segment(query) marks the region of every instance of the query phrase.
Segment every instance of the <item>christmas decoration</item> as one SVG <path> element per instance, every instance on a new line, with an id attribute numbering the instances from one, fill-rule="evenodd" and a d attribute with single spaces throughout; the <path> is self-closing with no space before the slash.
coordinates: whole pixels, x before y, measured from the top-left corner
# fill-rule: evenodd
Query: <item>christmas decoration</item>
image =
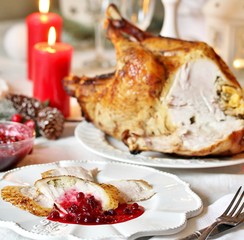
<path id="1" fill-rule="evenodd" d="M 45 107 L 38 113 L 37 123 L 39 130 L 40 134 L 48 139 L 56 139 L 60 137 L 63 131 L 64 120 L 64 116 L 63 115 L 57 108 Z"/>
<path id="2" fill-rule="evenodd" d="M 22 115 L 21 115 L 17 113 L 13 115 L 12 114 L 11 121 L 21 123 L 23 119 Z"/>
<path id="3" fill-rule="evenodd" d="M 42 102 L 34 98 L 19 94 L 8 94 L 5 99 L 0 101 L 0 119 L 5 120 L 23 123 L 36 131 L 36 137 L 42 136 L 51 139 L 56 139 L 60 137 L 63 131 L 64 123 L 64 117 L 62 113 L 56 108 L 50 107 L 48 106 L 48 102 Z"/>
<path id="4" fill-rule="evenodd" d="M 26 120 L 31 119 L 36 119 L 38 113 L 41 109 L 45 107 L 45 104 L 34 98 L 19 94 L 8 94 L 6 97 L 7 99 L 11 101 L 14 107 L 18 113 L 22 115 Z"/>

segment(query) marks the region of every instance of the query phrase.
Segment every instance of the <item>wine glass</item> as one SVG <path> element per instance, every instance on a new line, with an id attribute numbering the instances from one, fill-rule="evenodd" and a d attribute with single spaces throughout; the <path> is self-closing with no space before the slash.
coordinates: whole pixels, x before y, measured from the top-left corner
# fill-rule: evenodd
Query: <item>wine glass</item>
<path id="1" fill-rule="evenodd" d="M 103 25 L 106 10 L 109 4 L 114 3 L 120 10 L 123 17 L 130 21 L 141 29 L 145 31 L 151 22 L 154 11 L 155 5 L 155 0 L 87 0 L 87 8 L 88 12 L 92 15 L 94 23 L 95 43 L 95 58 L 83 63 L 86 67 L 95 68 L 106 68 L 113 67 L 115 64 L 114 59 L 106 58 L 104 48 L 104 43 L 105 39 Z"/>
<path id="2" fill-rule="evenodd" d="M 146 30 L 150 24 L 154 13 L 155 5 L 155 0 L 124 0 L 122 5 L 121 3 L 121 12 L 124 17 L 142 30 Z"/>
<path id="3" fill-rule="evenodd" d="M 94 58 L 84 62 L 85 67 L 96 68 L 108 68 L 114 66 L 114 59 L 112 59 L 106 58 L 105 53 L 104 45 L 105 43 L 105 39 L 103 25 L 105 14 L 106 9 L 110 3 L 114 3 L 118 6 L 120 5 L 120 1 L 118 0 L 87 0 L 87 10 L 91 15 L 93 19 L 94 23 L 95 45 L 95 56 Z"/>

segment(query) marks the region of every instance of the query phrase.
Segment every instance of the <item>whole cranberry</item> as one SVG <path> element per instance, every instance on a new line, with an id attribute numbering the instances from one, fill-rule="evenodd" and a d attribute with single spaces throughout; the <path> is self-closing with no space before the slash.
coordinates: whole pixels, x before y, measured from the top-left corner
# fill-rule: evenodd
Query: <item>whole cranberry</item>
<path id="1" fill-rule="evenodd" d="M 85 196 L 83 192 L 78 192 L 77 197 L 77 201 L 81 202 L 84 198 Z"/>
<path id="2" fill-rule="evenodd" d="M 49 217 L 51 220 L 58 219 L 60 216 L 58 211 L 54 210 L 55 211 L 50 212 Z"/>
<path id="3" fill-rule="evenodd" d="M 36 125 L 34 120 L 30 119 L 26 121 L 23 123 L 34 130 Z"/>
<path id="4" fill-rule="evenodd" d="M 11 117 L 11 121 L 21 123 L 23 118 L 22 115 L 21 115 L 17 113 L 15 114 Z"/>

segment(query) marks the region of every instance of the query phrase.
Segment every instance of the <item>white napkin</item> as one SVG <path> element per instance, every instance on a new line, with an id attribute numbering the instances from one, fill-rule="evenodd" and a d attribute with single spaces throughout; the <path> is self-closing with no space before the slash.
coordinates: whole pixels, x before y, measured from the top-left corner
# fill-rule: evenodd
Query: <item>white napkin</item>
<path id="1" fill-rule="evenodd" d="M 0 228 L 0 239 L 3 240 L 31 240 L 31 239 L 24 237 L 21 236 L 14 232 L 14 231 L 7 229 Z"/>
<path id="2" fill-rule="evenodd" d="M 186 228 L 182 231 L 177 234 L 172 235 L 168 236 L 156 237 L 151 238 L 150 240 L 159 240 L 164 239 L 162 240 L 172 239 L 176 240 L 189 235 L 195 231 L 206 227 L 216 220 L 216 218 L 222 214 L 230 202 L 234 195 L 235 194 L 229 194 L 219 199 L 211 205 L 203 209 L 203 212 L 198 216 L 188 220 Z M 237 227 L 237 228 L 226 231 L 228 232 L 223 233 L 220 235 L 212 238 L 212 239 L 227 240 L 243 240 L 244 238 L 244 224 L 241 224 L 243 225 Z"/>

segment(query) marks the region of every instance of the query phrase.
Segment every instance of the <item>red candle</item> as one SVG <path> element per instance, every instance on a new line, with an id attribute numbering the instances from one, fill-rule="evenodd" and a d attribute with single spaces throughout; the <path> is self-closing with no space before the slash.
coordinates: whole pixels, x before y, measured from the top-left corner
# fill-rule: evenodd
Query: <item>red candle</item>
<path id="1" fill-rule="evenodd" d="M 65 43 L 55 43 L 55 28 L 51 27 L 49 33 L 48 42 L 37 43 L 34 47 L 33 54 L 33 96 L 41 101 L 49 101 L 50 106 L 58 108 L 64 115 L 65 117 L 69 117 L 70 107 L 70 101 L 69 97 L 65 91 L 63 86 L 62 81 L 65 76 L 69 75 L 70 71 L 73 48 L 69 45 Z"/>
<path id="2" fill-rule="evenodd" d="M 47 42 L 49 27 L 54 26 L 57 32 L 57 42 L 61 41 L 62 23 L 62 18 L 58 15 L 54 13 L 48 13 L 49 9 L 49 0 L 40 0 L 39 3 L 39 13 L 34 13 L 30 15 L 26 18 L 27 28 L 27 40 L 28 44 L 27 49 L 27 67 L 28 79 L 32 80 L 33 79 L 32 58 L 32 54 L 34 45 L 39 42 Z"/>

